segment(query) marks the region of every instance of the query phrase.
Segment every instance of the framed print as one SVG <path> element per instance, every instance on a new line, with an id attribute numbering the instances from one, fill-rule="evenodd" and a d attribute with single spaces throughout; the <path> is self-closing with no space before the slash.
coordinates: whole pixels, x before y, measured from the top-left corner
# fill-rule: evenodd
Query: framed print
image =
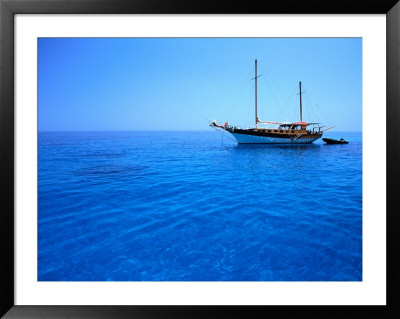
<path id="1" fill-rule="evenodd" d="M 320 316 L 326 312 L 345 317 L 373 314 L 384 319 L 400 315 L 397 303 L 398 263 L 395 251 L 398 240 L 398 222 L 395 190 L 398 156 L 397 138 L 399 93 L 399 24 L 400 6 L 395 0 L 383 3 L 351 1 L 342 7 L 332 1 L 322 3 L 288 1 L 265 4 L 236 4 L 226 7 L 219 3 L 186 3 L 178 1 L 15 1 L 1 1 L 1 118 L 3 204 L 1 314 L 8 318 L 70 317 L 125 318 L 231 316 L 237 311 L 246 316 Z"/>

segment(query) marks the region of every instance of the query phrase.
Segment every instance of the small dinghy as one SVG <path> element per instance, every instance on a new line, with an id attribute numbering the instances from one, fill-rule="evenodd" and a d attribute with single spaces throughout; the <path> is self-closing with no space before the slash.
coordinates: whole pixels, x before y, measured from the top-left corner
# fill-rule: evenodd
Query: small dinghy
<path id="1" fill-rule="evenodd" d="M 339 140 L 327 138 L 323 138 L 322 140 L 328 144 L 348 144 L 348 141 L 347 141 L 342 138 Z"/>

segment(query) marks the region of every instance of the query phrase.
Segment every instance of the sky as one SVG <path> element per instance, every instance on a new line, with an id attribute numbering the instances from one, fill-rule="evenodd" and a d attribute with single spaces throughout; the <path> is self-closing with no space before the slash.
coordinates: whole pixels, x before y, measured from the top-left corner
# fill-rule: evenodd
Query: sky
<path id="1" fill-rule="evenodd" d="M 207 130 L 209 121 L 214 119 L 219 123 L 229 123 L 243 128 L 254 127 L 254 67 L 254 59 L 258 61 L 258 117 L 264 121 L 299 121 L 299 81 L 302 81 L 303 121 L 320 122 L 324 125 L 335 126 L 336 131 L 362 131 L 362 38 L 38 38 L 38 119 L 39 131 L 182 130 Z"/>

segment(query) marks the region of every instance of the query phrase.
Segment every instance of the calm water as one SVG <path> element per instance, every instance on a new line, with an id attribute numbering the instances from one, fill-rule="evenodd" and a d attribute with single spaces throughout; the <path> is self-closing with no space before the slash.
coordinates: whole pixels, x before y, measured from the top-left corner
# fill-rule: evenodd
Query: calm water
<path id="1" fill-rule="evenodd" d="M 347 145 L 324 145 L 322 141 L 306 146 L 239 146 L 212 129 L 202 132 L 87 132 L 39 133 L 39 198 L 38 279 L 44 281 L 355 281 L 362 280 L 362 150 L 361 133 L 329 133 L 327 137 L 343 137 L 351 142 Z"/>

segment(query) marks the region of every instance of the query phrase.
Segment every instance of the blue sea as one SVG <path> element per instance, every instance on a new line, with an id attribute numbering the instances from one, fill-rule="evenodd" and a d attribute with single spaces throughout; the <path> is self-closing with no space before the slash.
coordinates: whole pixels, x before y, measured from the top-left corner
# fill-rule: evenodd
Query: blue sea
<path id="1" fill-rule="evenodd" d="M 347 139 L 350 143 L 346 145 L 326 145 L 320 140 L 310 145 L 297 146 L 271 145 L 236 145 L 231 136 L 211 130 L 205 131 L 64 132 L 39 132 L 38 137 L 38 281 L 362 281 L 362 133 L 326 133 L 326 137 Z"/>

